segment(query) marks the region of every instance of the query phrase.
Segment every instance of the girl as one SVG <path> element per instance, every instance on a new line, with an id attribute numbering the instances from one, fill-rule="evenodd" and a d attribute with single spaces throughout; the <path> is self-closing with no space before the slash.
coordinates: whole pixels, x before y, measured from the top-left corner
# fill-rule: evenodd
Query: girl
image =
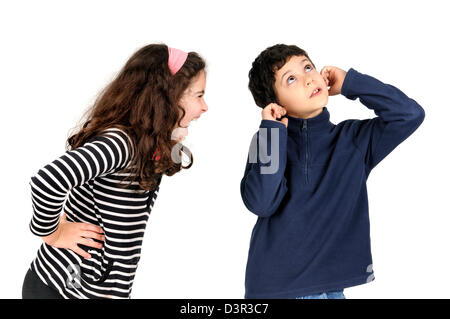
<path id="1" fill-rule="evenodd" d="M 43 242 L 29 268 L 23 283 L 22 298 L 57 298 L 74 299 L 97 298 L 129 298 L 139 260 L 145 227 L 158 192 L 162 175 L 172 176 L 183 168 L 190 168 L 194 161 L 189 150 L 181 144 L 190 121 L 197 119 L 208 109 L 203 97 L 206 83 L 205 61 L 195 52 L 188 53 L 159 44 L 150 44 L 140 49 L 130 58 L 114 80 L 106 87 L 94 104 L 87 112 L 87 119 L 81 129 L 67 140 L 70 149 L 63 155 L 41 169 L 31 179 L 33 216 L 29 226 L 32 233 L 43 238 Z M 189 157 L 189 165 L 183 166 L 181 161 L 183 153 Z"/>

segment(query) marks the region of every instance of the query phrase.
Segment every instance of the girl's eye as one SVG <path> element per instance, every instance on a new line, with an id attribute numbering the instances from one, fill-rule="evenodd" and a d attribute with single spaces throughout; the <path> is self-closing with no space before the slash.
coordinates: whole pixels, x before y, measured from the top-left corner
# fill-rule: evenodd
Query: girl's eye
<path id="1" fill-rule="evenodd" d="M 311 65 L 306 65 L 305 68 L 309 68 L 308 67 L 312 70 L 312 69 Z"/>
<path id="2" fill-rule="evenodd" d="M 295 79 L 295 77 L 291 76 L 290 77 L 289 76 L 287 80 L 288 84 L 291 84 Z"/>

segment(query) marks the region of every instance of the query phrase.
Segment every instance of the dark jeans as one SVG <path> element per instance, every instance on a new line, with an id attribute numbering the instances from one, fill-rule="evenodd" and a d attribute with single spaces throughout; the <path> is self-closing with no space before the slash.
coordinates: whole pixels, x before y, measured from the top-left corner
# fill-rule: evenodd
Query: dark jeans
<path id="1" fill-rule="evenodd" d="M 53 288 L 46 285 L 39 277 L 35 272 L 28 268 L 23 284 L 22 289 L 22 299 L 64 299 L 62 295 L 60 295 L 58 291 Z"/>

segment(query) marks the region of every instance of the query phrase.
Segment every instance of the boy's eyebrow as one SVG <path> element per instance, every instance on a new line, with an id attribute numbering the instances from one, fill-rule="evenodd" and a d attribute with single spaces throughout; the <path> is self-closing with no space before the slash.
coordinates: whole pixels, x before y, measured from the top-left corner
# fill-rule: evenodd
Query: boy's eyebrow
<path id="1" fill-rule="evenodd" d="M 288 70 L 282 75 L 281 80 L 282 81 L 284 77 L 287 73 L 291 72 L 291 70 Z M 301 63 L 302 64 L 306 61 L 310 61 L 306 58 L 302 60 Z"/>
<path id="2" fill-rule="evenodd" d="M 205 92 L 205 90 L 200 90 L 202 91 L 198 91 L 193 94 L 201 94 L 199 93 L 204 94 Z"/>

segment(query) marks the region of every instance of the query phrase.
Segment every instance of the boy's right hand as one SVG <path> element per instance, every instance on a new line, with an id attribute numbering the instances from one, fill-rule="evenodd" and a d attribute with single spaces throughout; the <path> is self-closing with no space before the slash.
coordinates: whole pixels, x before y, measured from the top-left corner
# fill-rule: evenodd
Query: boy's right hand
<path id="1" fill-rule="evenodd" d="M 286 114 L 286 109 L 279 105 L 275 103 L 269 103 L 262 111 L 262 119 L 265 120 L 270 120 L 280 122 L 282 122 L 287 128 L 288 124 L 288 118 L 284 118 L 280 120 L 277 120 L 277 118 L 280 118 Z"/>
<path id="2" fill-rule="evenodd" d="M 91 255 L 79 247 L 77 244 L 80 244 L 101 249 L 103 244 L 95 242 L 95 241 L 87 238 L 94 238 L 101 241 L 106 240 L 102 228 L 93 224 L 77 222 L 71 222 L 67 221 L 65 211 L 61 217 L 57 230 L 51 234 L 41 238 L 49 245 L 58 248 L 65 248 L 70 249 L 84 258 L 91 258 Z"/>

